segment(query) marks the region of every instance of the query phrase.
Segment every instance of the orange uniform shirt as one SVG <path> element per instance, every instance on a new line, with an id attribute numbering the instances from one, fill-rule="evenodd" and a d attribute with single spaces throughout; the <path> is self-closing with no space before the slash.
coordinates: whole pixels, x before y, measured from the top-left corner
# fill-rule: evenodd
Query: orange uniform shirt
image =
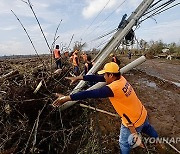
<path id="1" fill-rule="evenodd" d="M 138 98 L 135 92 L 132 87 L 122 75 L 120 79 L 115 81 L 108 85 L 106 86 L 109 86 L 114 94 L 114 97 L 109 97 L 110 100 L 117 113 L 122 117 L 122 121 L 123 125 L 127 127 L 128 120 L 127 122 L 126 118 L 122 115 L 125 114 L 126 114 L 134 125 L 136 127 L 137 127 L 141 126 L 144 122 L 147 116 L 147 111 Z"/>
<path id="2" fill-rule="evenodd" d="M 54 52 L 54 57 L 56 58 L 60 58 L 61 57 L 59 49 L 55 49 Z"/>

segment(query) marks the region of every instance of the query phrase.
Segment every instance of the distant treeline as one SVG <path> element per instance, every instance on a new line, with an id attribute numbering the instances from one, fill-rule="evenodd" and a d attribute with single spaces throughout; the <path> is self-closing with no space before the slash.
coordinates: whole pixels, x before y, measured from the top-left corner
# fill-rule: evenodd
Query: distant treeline
<path id="1" fill-rule="evenodd" d="M 0 56 L 0 59 L 12 59 L 25 58 L 34 58 L 39 56 L 35 55 L 12 55 L 8 56 L 4 55 L 6 56 Z M 40 54 L 42 55 L 38 55 L 41 56 L 49 56 L 49 54 Z"/>

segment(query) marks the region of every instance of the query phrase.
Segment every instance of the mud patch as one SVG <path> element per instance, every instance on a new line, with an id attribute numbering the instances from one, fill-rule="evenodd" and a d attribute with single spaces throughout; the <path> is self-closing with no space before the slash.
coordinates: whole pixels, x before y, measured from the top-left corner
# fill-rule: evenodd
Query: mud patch
<path id="1" fill-rule="evenodd" d="M 158 88 L 155 82 L 146 80 L 146 79 L 143 78 L 138 80 L 139 84 L 144 84 L 149 87 L 157 89 Z"/>

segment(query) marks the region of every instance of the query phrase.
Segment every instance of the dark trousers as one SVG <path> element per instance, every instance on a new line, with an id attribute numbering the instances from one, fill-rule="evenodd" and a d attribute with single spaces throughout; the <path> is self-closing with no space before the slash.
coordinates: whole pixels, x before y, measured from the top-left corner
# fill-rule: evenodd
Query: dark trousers
<path id="1" fill-rule="evenodd" d="M 77 77 L 80 73 L 80 71 L 78 66 L 74 66 L 74 73 Z"/>
<path id="2" fill-rule="evenodd" d="M 57 58 L 55 59 L 56 63 L 56 69 L 60 69 L 59 68 L 61 69 L 62 67 L 62 63 L 60 58 Z"/>

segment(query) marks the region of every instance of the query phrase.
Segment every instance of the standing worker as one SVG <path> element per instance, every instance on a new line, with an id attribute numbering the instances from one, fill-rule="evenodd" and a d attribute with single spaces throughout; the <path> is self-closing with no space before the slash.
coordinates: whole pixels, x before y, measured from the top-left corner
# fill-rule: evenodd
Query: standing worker
<path id="1" fill-rule="evenodd" d="M 72 51 L 69 55 L 69 60 L 71 64 L 73 61 L 74 53 Z"/>
<path id="2" fill-rule="evenodd" d="M 131 51 L 129 49 L 128 54 L 128 58 L 131 59 L 132 55 Z"/>
<path id="3" fill-rule="evenodd" d="M 69 52 L 66 50 L 64 53 L 64 56 L 67 60 L 69 57 Z"/>
<path id="4" fill-rule="evenodd" d="M 56 45 L 56 49 L 55 47 L 53 54 L 56 64 L 56 69 L 60 69 L 59 68 L 61 69 L 62 67 L 61 56 L 59 48 L 59 45 Z"/>
<path id="5" fill-rule="evenodd" d="M 87 60 L 87 55 L 84 51 L 81 56 L 83 60 L 84 64 Z"/>
<path id="6" fill-rule="evenodd" d="M 87 59 L 85 64 L 84 73 L 86 75 L 88 71 L 92 68 L 93 64 L 91 61 L 91 56 L 89 55 L 87 55 Z"/>
<path id="7" fill-rule="evenodd" d="M 73 53 L 73 65 L 74 69 L 74 73 L 77 77 L 80 73 L 79 68 L 79 61 L 78 54 L 78 50 L 74 50 L 76 51 Z"/>
<path id="8" fill-rule="evenodd" d="M 121 74 L 119 70 L 119 66 L 115 63 L 114 62 L 110 62 L 105 65 L 103 70 L 99 71 L 98 74 L 104 74 L 102 75 L 89 75 L 74 77 L 67 77 L 68 80 L 69 78 L 72 82 L 73 83 L 79 80 L 90 81 L 105 82 L 108 84 L 98 89 L 83 91 L 67 96 L 60 96 L 54 101 L 52 105 L 55 107 L 57 107 L 68 101 L 72 101 L 85 99 L 90 98 L 106 98 L 108 97 L 114 108 L 119 115 L 121 118 L 122 116 L 122 122 L 120 130 L 119 142 L 120 146 L 120 150 L 122 154 L 129 154 L 131 149 L 134 142 L 133 138 L 129 138 L 133 132 L 142 132 L 156 139 L 158 136 L 157 132 L 155 130 L 150 124 L 147 117 L 147 111 L 144 106 L 139 99 L 136 94 L 132 87 L 127 81 Z"/>
<path id="9" fill-rule="evenodd" d="M 119 65 L 121 64 L 119 59 L 113 54 L 111 54 L 112 58 L 112 62 L 114 62 Z"/>

